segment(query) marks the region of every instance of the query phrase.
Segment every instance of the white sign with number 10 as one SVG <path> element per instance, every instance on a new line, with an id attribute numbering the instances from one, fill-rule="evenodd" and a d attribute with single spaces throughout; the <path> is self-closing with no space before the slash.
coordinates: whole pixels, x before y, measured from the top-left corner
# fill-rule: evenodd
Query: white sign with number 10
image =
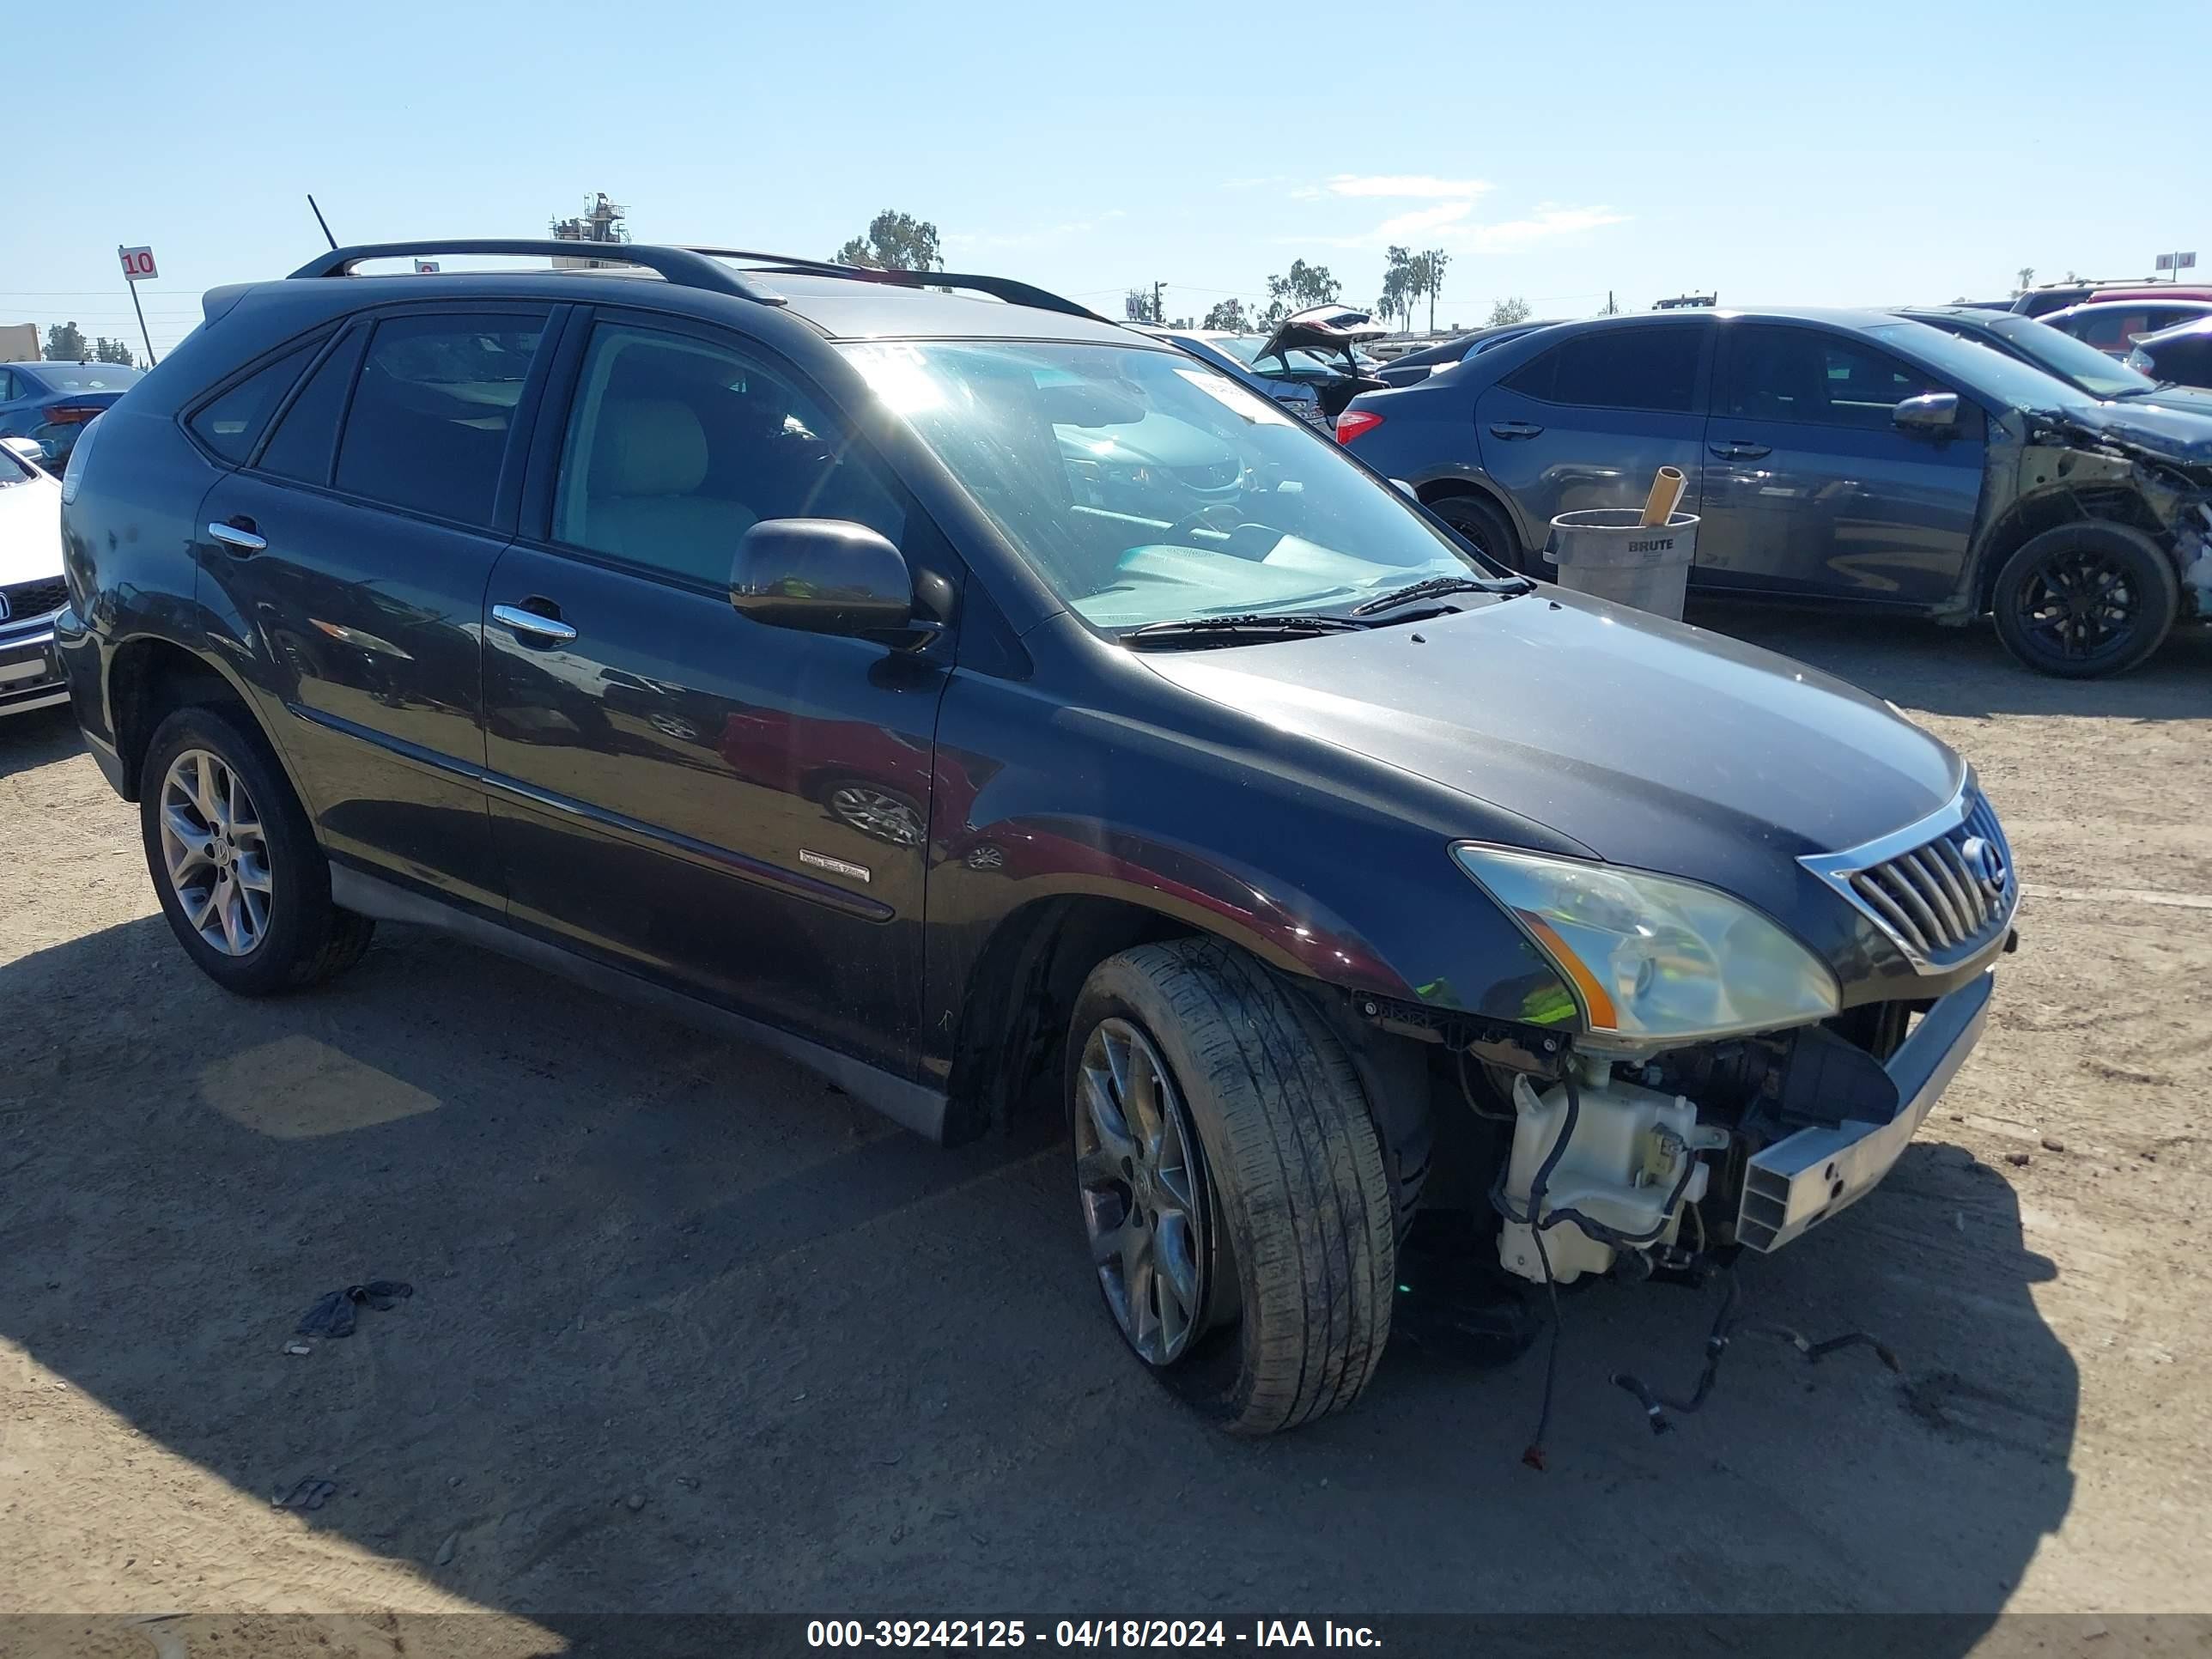
<path id="1" fill-rule="evenodd" d="M 125 278 L 132 282 L 154 278 L 158 275 L 155 258 L 150 247 L 119 247 L 118 252 Z"/>

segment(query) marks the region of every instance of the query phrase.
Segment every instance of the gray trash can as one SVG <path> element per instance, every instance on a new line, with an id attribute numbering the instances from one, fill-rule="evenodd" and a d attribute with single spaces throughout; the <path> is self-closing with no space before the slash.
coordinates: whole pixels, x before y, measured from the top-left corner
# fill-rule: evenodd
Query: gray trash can
<path id="1" fill-rule="evenodd" d="M 1676 511 L 1664 526 L 1643 526 L 1640 508 L 1589 509 L 1560 515 L 1552 520 L 1552 534 L 1543 556 L 1559 568 L 1558 581 L 1565 587 L 1679 621 L 1682 615 L 1687 572 L 1694 558 L 1698 516 Z"/>

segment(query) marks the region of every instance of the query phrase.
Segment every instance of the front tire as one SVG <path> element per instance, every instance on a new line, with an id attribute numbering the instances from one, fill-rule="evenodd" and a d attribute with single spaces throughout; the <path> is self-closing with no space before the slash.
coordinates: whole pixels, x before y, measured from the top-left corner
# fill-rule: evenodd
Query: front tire
<path id="1" fill-rule="evenodd" d="M 1999 638 L 2021 662 L 2039 672 L 2060 678 L 2087 678 L 2127 672 L 2149 659 L 2169 632 L 2179 611 L 2179 581 L 2170 560 L 2150 538 L 2126 526 L 2099 521 L 2081 521 L 2061 526 L 2027 540 L 2004 563 L 1992 592 L 1992 607 Z"/>
<path id="2" fill-rule="evenodd" d="M 1475 495 L 1462 494 L 1443 496 L 1430 504 L 1431 510 L 1489 559 L 1511 571 L 1534 574 L 1528 554 L 1507 517 L 1488 501 Z"/>
<path id="3" fill-rule="evenodd" d="M 264 743 L 227 710 L 193 705 L 171 713 L 153 734 L 142 769 L 139 794 L 143 838 L 149 870 L 165 916 L 180 944 L 199 968 L 224 988 L 242 995 L 265 995 L 314 985 L 354 965 L 368 946 L 374 922 L 331 903 L 328 866 L 300 804 Z"/>
<path id="4" fill-rule="evenodd" d="M 1395 1261 L 1393 1200 L 1378 1138 L 1355 1072 L 1335 1038 L 1300 1009 L 1291 991 L 1252 958 L 1217 941 L 1188 939 L 1143 946 L 1109 958 L 1085 982 L 1071 1023 L 1066 1088 L 1076 1152 L 1079 1199 L 1103 1296 L 1125 1340 L 1165 1386 L 1234 1432 L 1260 1435 L 1292 1427 L 1351 1405 L 1370 1381 L 1389 1338 Z"/>

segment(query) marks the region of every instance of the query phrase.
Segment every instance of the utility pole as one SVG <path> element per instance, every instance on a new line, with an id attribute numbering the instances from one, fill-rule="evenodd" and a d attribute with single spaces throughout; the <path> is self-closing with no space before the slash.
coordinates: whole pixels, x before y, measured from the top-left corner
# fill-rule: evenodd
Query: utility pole
<path id="1" fill-rule="evenodd" d="M 1164 305 L 1164 283 L 1156 280 L 1153 285 L 1152 321 L 1156 325 L 1164 325 L 1165 321 Z"/>

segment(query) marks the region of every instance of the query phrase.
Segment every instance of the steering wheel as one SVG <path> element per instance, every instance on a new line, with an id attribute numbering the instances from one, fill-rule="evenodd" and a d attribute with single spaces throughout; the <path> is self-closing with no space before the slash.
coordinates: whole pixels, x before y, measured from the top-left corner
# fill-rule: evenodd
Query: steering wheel
<path id="1" fill-rule="evenodd" d="M 1171 541 L 1187 541 L 1194 529 L 1206 528 L 1231 536 L 1240 527 L 1238 507 L 1226 501 L 1216 501 L 1182 516 L 1168 527 L 1162 539 Z M 1227 521 L 1223 521 L 1223 515 L 1227 515 Z"/>

